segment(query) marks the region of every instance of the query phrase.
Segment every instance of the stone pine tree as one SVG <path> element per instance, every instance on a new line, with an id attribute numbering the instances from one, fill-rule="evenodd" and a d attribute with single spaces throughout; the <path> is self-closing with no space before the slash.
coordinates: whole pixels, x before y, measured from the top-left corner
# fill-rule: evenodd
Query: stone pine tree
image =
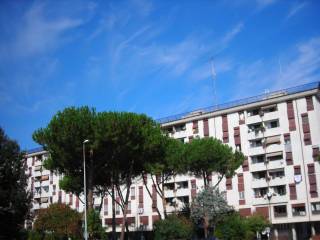
<path id="1" fill-rule="evenodd" d="M 193 201 L 191 205 L 191 217 L 197 224 L 201 223 L 202 227 L 203 226 L 205 238 L 209 237 L 208 236 L 208 230 L 210 226 L 214 228 L 218 221 L 222 220 L 224 216 L 233 211 L 233 209 L 228 205 L 224 196 L 216 189 L 212 187 L 207 187 L 197 194 L 196 198 Z"/>
<path id="2" fill-rule="evenodd" d="M 234 175 L 236 169 L 240 167 L 244 160 L 244 157 L 242 153 L 238 151 L 233 151 L 233 149 L 219 140 L 214 138 L 205 138 L 201 139 L 195 139 L 190 143 L 186 145 L 186 155 L 189 168 L 189 171 L 197 175 L 202 177 L 204 182 L 204 186 L 207 187 L 208 183 L 209 176 L 213 173 L 218 174 L 218 181 L 213 185 L 216 187 L 224 177 L 229 177 Z"/>
<path id="3" fill-rule="evenodd" d="M 163 158 L 158 159 L 158 161 L 151 162 L 147 166 L 147 171 L 143 174 L 149 174 L 152 182 L 153 187 L 153 191 L 155 191 L 157 195 L 161 198 L 163 207 L 164 217 L 165 218 L 167 217 L 166 204 L 167 206 L 165 194 L 164 183 L 171 178 L 173 178 L 178 174 L 185 173 L 187 170 L 185 152 L 185 145 L 179 140 L 167 137 L 165 139 L 165 154 Z M 152 197 L 152 193 L 147 184 L 147 178 L 142 175 L 143 182 L 151 199 Z M 153 208 L 155 208 L 157 212 L 160 219 L 162 218 L 159 210 L 157 205 L 153 203 Z"/>
<path id="4" fill-rule="evenodd" d="M 127 213 L 130 190 L 133 180 L 146 170 L 146 165 L 151 162 L 160 160 L 164 155 L 164 138 L 159 125 L 155 123 L 155 121 L 143 114 L 139 114 L 122 112 L 105 112 L 98 114 L 97 123 L 97 138 L 100 140 L 97 145 L 98 149 L 109 149 L 111 152 L 111 163 L 109 167 L 113 171 L 112 175 L 113 177 L 112 181 L 118 193 L 120 199 L 118 203 L 121 206 L 123 214 L 123 219 L 120 239 L 124 239 L 124 232 L 127 221 Z"/>
<path id="5" fill-rule="evenodd" d="M 24 226 L 24 222 L 28 214 L 30 203 L 30 195 L 26 190 L 27 184 L 23 160 L 23 156 L 17 143 L 9 138 L 4 132 L 5 131 L 0 127 L 0 230 L 0 239 L 18 239 L 22 238 L 20 235 Z"/>
<path id="6" fill-rule="evenodd" d="M 46 168 L 64 175 L 64 179 L 60 183 L 60 187 L 68 192 L 72 192 L 78 196 L 83 192 L 83 141 L 88 138 L 90 142 L 87 146 L 86 157 L 87 193 L 88 208 L 93 209 L 93 194 L 94 190 L 104 189 L 109 182 L 110 169 L 107 162 L 110 158 L 106 157 L 109 150 L 97 148 L 96 125 L 96 111 L 88 107 L 82 107 L 78 108 L 70 107 L 56 113 L 46 127 L 36 130 L 33 135 L 33 140 L 43 146 L 49 153 L 49 158 L 45 163 Z"/>

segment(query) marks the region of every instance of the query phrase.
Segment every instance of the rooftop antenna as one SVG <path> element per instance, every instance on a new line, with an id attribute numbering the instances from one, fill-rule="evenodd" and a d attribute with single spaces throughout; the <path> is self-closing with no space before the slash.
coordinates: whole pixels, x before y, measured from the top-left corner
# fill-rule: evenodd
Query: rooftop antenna
<path id="1" fill-rule="evenodd" d="M 213 86 L 213 106 L 216 107 L 217 105 L 216 87 L 216 70 L 215 72 L 213 57 L 211 57 L 211 62 L 210 60 L 211 66 L 211 75 Z"/>
<path id="2" fill-rule="evenodd" d="M 282 75 L 282 66 L 281 61 L 279 56 L 278 60 L 279 68 L 279 72 L 281 78 Z"/>

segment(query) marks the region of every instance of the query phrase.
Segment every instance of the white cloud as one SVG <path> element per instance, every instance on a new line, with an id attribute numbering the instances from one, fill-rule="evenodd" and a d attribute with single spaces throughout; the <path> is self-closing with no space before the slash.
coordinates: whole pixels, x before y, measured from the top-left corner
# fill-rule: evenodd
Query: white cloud
<path id="1" fill-rule="evenodd" d="M 289 11 L 287 16 L 286 19 L 288 19 L 294 16 L 295 15 L 300 11 L 306 6 L 307 2 L 298 2 L 293 5 L 292 6 Z"/>

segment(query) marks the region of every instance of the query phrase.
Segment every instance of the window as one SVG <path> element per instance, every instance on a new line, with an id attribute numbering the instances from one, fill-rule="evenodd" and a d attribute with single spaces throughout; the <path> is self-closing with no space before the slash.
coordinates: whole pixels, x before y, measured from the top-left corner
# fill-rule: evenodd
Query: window
<path id="1" fill-rule="evenodd" d="M 313 202 L 315 203 L 311 203 L 311 208 L 312 214 L 320 214 L 320 202 Z"/>
<path id="2" fill-rule="evenodd" d="M 285 174 L 284 169 L 279 169 L 281 170 L 277 170 L 269 171 L 269 176 L 273 179 L 277 178 L 281 178 L 285 176 Z"/>
<path id="3" fill-rule="evenodd" d="M 250 147 L 253 148 L 262 146 L 262 139 L 258 139 L 254 140 L 250 140 Z"/>
<path id="4" fill-rule="evenodd" d="M 181 181 L 183 182 L 179 182 L 175 183 L 177 184 L 177 189 L 187 189 L 188 187 L 188 181 Z"/>
<path id="5" fill-rule="evenodd" d="M 272 106 L 267 106 L 260 108 L 262 109 L 264 113 L 274 112 L 277 111 L 277 105 L 270 105 Z"/>
<path id="6" fill-rule="evenodd" d="M 177 125 L 175 126 L 175 130 L 176 132 L 185 131 L 186 129 L 186 125 L 184 124 L 180 124 L 182 125 Z"/>
<path id="7" fill-rule="evenodd" d="M 274 206 L 274 216 L 277 217 L 286 217 L 287 215 L 287 209 L 286 205 L 282 205 L 278 206 Z"/>
<path id="8" fill-rule="evenodd" d="M 241 200 L 245 199 L 245 196 L 244 191 L 240 191 L 242 192 L 239 192 L 239 199 Z"/>
<path id="9" fill-rule="evenodd" d="M 260 171 L 256 172 L 253 172 L 252 175 L 254 180 L 256 180 L 265 179 L 266 177 L 266 171 Z"/>
<path id="10" fill-rule="evenodd" d="M 120 206 L 117 202 L 116 204 L 115 209 L 116 210 L 116 214 L 119 215 L 120 213 Z"/>
<path id="11" fill-rule="evenodd" d="M 286 186 L 284 185 L 279 186 L 273 187 L 273 189 L 274 193 L 275 193 L 280 196 L 282 196 L 286 195 Z"/>
<path id="12" fill-rule="evenodd" d="M 131 199 L 135 199 L 135 187 L 131 187 L 130 193 L 131 197 Z"/>
<path id="13" fill-rule="evenodd" d="M 258 189 L 254 189 L 254 197 L 257 198 L 262 198 L 267 194 L 268 190 L 267 188 L 256 188 Z"/>
<path id="14" fill-rule="evenodd" d="M 265 124 L 268 129 L 275 128 L 279 127 L 279 121 L 277 118 L 276 120 L 272 120 L 265 123 Z"/>
<path id="15" fill-rule="evenodd" d="M 292 215 L 295 216 L 305 216 L 306 214 L 305 204 L 294 204 L 296 205 L 292 205 Z"/>
<path id="16" fill-rule="evenodd" d="M 254 155 L 256 156 L 251 156 L 251 161 L 253 164 L 258 163 L 263 163 L 265 158 L 265 156 L 263 155 Z"/>
<path id="17" fill-rule="evenodd" d="M 260 110 L 258 107 L 257 109 L 253 109 L 248 111 L 248 116 L 252 116 L 259 115 L 260 111 Z"/>
<path id="18" fill-rule="evenodd" d="M 256 123 L 248 125 L 249 132 L 255 131 L 254 132 L 262 131 L 263 129 L 263 124 L 261 123 Z"/>

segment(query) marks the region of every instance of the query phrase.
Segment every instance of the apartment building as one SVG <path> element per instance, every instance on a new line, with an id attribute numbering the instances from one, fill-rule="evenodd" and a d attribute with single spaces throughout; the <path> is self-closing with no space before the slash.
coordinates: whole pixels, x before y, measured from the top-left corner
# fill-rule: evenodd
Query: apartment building
<path id="1" fill-rule="evenodd" d="M 245 216 L 257 213 L 264 215 L 273 225 L 271 232 L 272 239 L 302 239 L 306 236 L 320 234 L 320 167 L 318 162 L 320 139 L 320 83 L 317 82 L 261 95 L 191 112 L 165 118 L 157 120 L 168 131 L 170 136 L 187 143 L 196 138 L 214 137 L 234 148 L 242 151 L 246 157 L 243 164 L 237 171 L 235 177 L 224 179 L 219 186 L 219 190 L 225 192 L 228 203 Z M 33 210 L 44 207 L 53 202 L 64 202 L 82 212 L 83 207 L 78 198 L 59 189 L 59 177 L 42 168 L 41 161 L 47 154 L 40 149 L 29 153 L 26 160 L 30 177 L 29 187 L 34 193 Z M 131 230 L 151 230 L 153 222 L 158 221 L 158 214 L 153 206 L 157 205 L 161 213 L 163 213 L 162 202 L 157 194 L 150 176 L 145 176 L 150 194 L 144 185 L 142 179 L 136 179 L 130 190 L 130 200 L 128 212 L 128 219 Z M 190 203 L 192 198 L 203 188 L 203 180 L 195 177 L 181 175 L 169 180 L 165 185 L 166 207 L 168 212 L 174 212 L 186 204 Z M 104 225 L 110 232 L 112 220 L 111 197 L 104 197 L 101 215 Z M 116 221 L 119 231 L 122 218 L 120 208 L 116 206 Z M 209 180 L 212 184 L 217 180 L 217 176 L 213 174 Z M 94 203 L 98 204 L 100 199 L 97 195 Z"/>

